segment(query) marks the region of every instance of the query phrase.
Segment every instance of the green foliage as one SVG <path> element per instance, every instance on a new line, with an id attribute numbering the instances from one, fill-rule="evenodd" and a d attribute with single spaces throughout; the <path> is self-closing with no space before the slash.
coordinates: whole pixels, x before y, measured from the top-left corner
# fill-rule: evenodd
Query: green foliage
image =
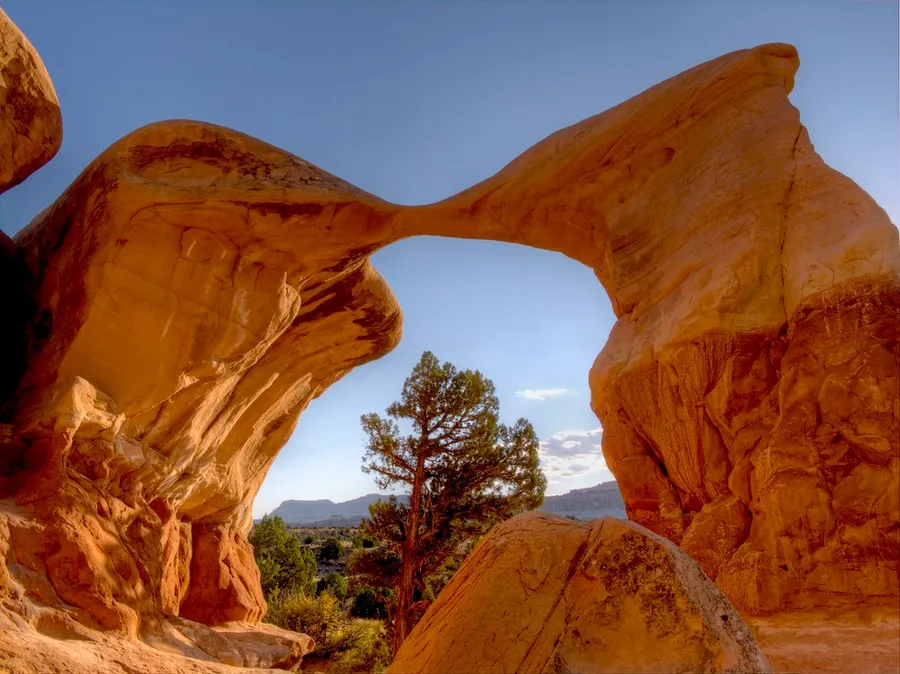
<path id="1" fill-rule="evenodd" d="M 312 535 L 308 535 L 303 539 L 303 543 L 307 545 L 314 543 L 315 539 Z"/>
<path id="2" fill-rule="evenodd" d="M 380 619 L 384 620 L 388 618 L 388 607 L 392 600 L 392 591 L 383 588 L 361 587 L 356 593 L 353 599 L 353 603 L 350 610 L 350 614 L 355 617 L 362 618 Z"/>
<path id="3" fill-rule="evenodd" d="M 411 491 L 408 504 L 392 498 L 370 506 L 370 517 L 362 522 L 360 531 L 385 543 L 385 552 L 375 554 L 381 547 L 355 557 L 352 563 L 367 585 L 398 588 L 398 616 L 403 616 L 413 600 L 435 594 L 434 586 L 443 587 L 446 581 L 439 578 L 430 587 L 429 577 L 453 572 L 444 564 L 452 557 L 462 558 L 467 544 L 484 534 L 492 526 L 520 512 L 541 506 L 547 482 L 539 467 L 537 435 L 529 422 L 521 417 L 512 427 L 499 423 L 499 404 L 493 383 L 477 371 L 460 371 L 450 363 L 440 363 L 432 353 L 426 351 L 403 385 L 400 400 L 387 407 L 385 418 L 375 414 L 362 415 L 361 423 L 368 437 L 363 470 L 374 474 L 376 483 L 383 490 L 401 485 Z M 398 586 L 402 565 L 412 566 L 414 589 Z M 413 429 L 409 435 L 400 435 L 400 421 Z M 397 632 L 401 640 L 405 635 L 405 624 Z"/>
<path id="4" fill-rule="evenodd" d="M 375 674 L 383 674 L 391 661 L 391 653 L 384 624 L 377 620 L 359 620 L 354 623 L 356 629 L 360 635 L 354 647 L 336 654 L 329 663 L 328 674 L 348 674 L 360 672 L 371 672 Z"/>
<path id="5" fill-rule="evenodd" d="M 368 549 L 374 548 L 377 542 L 372 536 L 362 535 L 355 535 L 352 540 L 352 547 L 355 549 L 363 548 Z"/>
<path id="6" fill-rule="evenodd" d="M 450 581 L 455 573 L 462 564 L 465 558 L 474 546 L 476 541 L 472 540 L 461 548 L 460 553 L 449 557 L 434 571 L 425 579 L 425 589 L 422 593 L 422 599 L 426 600 L 433 601 L 437 596 Z"/>
<path id="7" fill-rule="evenodd" d="M 320 558 L 324 560 L 339 560 L 343 553 L 343 547 L 339 539 L 330 536 L 324 543 L 319 553 Z"/>
<path id="8" fill-rule="evenodd" d="M 388 542 L 376 548 L 354 550 L 349 559 L 345 568 L 345 573 L 349 576 L 359 577 L 363 579 L 362 585 L 390 588 L 396 585 L 400 575 L 402 564 L 401 553 L 398 545 Z M 358 581 L 355 585 L 361 585 Z"/>
<path id="9" fill-rule="evenodd" d="M 355 648 L 359 645 L 362 636 L 360 631 L 342 609 L 339 600 L 326 591 L 317 597 L 295 592 L 276 597 L 274 601 L 270 601 L 266 621 L 283 628 L 307 634 L 315 640 L 316 646 L 313 655 L 329 659 L 337 652 Z"/>
<path id="10" fill-rule="evenodd" d="M 331 572 L 323 578 L 319 579 L 316 589 L 316 594 L 322 594 L 324 591 L 329 593 L 341 601 L 346 598 L 348 591 L 348 584 L 344 576 L 336 572 Z"/>
<path id="11" fill-rule="evenodd" d="M 255 560 L 260 570 L 263 593 L 268 596 L 273 592 L 305 591 L 311 588 L 317 569 L 315 558 L 311 551 L 302 547 L 298 539 L 287 528 L 280 516 L 264 517 L 252 530 L 249 541 L 253 547 Z"/>

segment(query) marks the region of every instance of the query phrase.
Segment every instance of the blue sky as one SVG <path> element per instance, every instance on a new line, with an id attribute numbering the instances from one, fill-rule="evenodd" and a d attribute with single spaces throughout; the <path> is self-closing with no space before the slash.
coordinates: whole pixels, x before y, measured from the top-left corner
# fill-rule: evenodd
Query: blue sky
<path id="1" fill-rule="evenodd" d="M 898 3 L 839 0 L 563 1 L 422 2 L 150 1 L 7 0 L 2 6 L 38 49 L 54 81 L 63 111 L 65 139 L 60 155 L 26 182 L 0 197 L 0 227 L 13 234 L 58 196 L 90 160 L 115 140 L 143 124 L 167 118 L 201 119 L 241 130 L 288 150 L 387 200 L 414 205 L 442 199 L 494 173 L 520 152 L 557 129 L 597 113 L 685 69 L 729 51 L 775 41 L 791 42 L 800 50 L 801 68 L 792 97 L 820 155 L 872 194 L 897 223 L 900 207 L 898 153 Z M 404 378 L 425 348 L 461 367 L 478 368 L 495 381 L 505 421 L 526 415 L 546 442 L 543 452 L 552 494 L 610 479 L 599 452 L 599 425 L 589 408 L 587 373 L 614 320 L 608 300 L 590 270 L 557 254 L 507 244 L 417 237 L 394 245 L 374 255 L 374 264 L 393 287 L 405 313 L 404 339 L 395 352 L 350 374 L 309 406 L 255 501 L 256 516 L 289 498 L 352 498 L 375 490 L 370 478 L 359 471 L 364 444 L 358 416 L 382 409 L 396 398 Z"/>

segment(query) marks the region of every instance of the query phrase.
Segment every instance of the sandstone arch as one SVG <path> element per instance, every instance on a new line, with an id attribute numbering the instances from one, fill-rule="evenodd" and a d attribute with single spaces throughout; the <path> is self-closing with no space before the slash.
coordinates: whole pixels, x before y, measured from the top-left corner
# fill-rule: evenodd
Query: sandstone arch
<path id="1" fill-rule="evenodd" d="M 136 130 L 101 154 L 59 199 L 15 238 L 36 306 L 27 328 L 30 348 L 5 434 L 0 498 L 12 506 L 0 516 L 0 540 L 7 555 L 0 579 L 15 612 L 27 613 L 36 604 L 63 609 L 85 623 L 134 633 L 151 629 L 164 612 L 212 624 L 230 620 L 260 620 L 264 606 L 247 540 L 249 504 L 307 402 L 352 368 L 389 351 L 401 336 L 401 310 L 367 257 L 400 238 L 425 234 L 496 239 L 559 251 L 594 268 L 620 319 L 590 373 L 593 406 L 605 427 L 604 453 L 621 483 L 631 518 L 683 545 L 741 609 L 761 612 L 839 597 L 850 602 L 897 599 L 899 461 L 897 340 L 900 255 L 896 229 L 869 196 L 818 158 L 788 97 L 799 60 L 788 45 L 764 45 L 705 63 L 535 145 L 494 177 L 436 205 L 404 208 L 378 199 L 277 148 L 227 129 L 192 121 L 163 122 Z"/>

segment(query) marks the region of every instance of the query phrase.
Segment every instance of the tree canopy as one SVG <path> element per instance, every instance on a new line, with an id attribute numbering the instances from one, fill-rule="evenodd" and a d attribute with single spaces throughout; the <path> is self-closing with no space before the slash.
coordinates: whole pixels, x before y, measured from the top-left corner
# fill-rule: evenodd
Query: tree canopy
<path id="1" fill-rule="evenodd" d="M 253 527 L 249 540 L 254 550 L 254 556 L 260 571 L 263 593 L 267 598 L 274 592 L 288 592 L 293 590 L 308 591 L 313 587 L 317 568 L 315 557 L 310 550 L 302 547 L 298 538 L 290 532 L 280 516 L 265 517 Z"/>
<path id="2" fill-rule="evenodd" d="M 400 487 L 410 491 L 408 504 L 393 498 L 370 506 L 370 518 L 362 522 L 363 531 L 386 542 L 386 546 L 356 556 L 354 567 L 397 586 L 397 600 L 394 624 L 394 651 L 408 634 L 408 614 L 415 595 L 425 595 L 427 578 L 436 572 L 449 557 L 463 553 L 466 542 L 483 534 L 492 526 L 520 512 L 541 506 L 546 485 L 538 460 L 538 439 L 532 425 L 524 418 L 509 426 L 499 423 L 499 404 L 493 383 L 479 371 L 459 370 L 449 362 L 442 363 L 430 352 L 425 352 L 403 385 L 399 401 L 388 406 L 385 417 L 370 413 L 362 417 L 362 426 L 368 437 L 363 470 L 374 475 L 380 489 Z M 400 422 L 411 430 L 401 434 Z"/>

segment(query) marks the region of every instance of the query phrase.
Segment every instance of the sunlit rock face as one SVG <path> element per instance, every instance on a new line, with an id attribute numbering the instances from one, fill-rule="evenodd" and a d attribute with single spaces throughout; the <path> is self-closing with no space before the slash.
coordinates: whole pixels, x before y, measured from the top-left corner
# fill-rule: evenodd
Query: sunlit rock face
<path id="1" fill-rule="evenodd" d="M 0 194 L 16 185 L 52 158 L 60 148 L 62 139 L 62 120 L 54 87 L 40 58 L 28 40 L 0 8 L 0 111 Z"/>
<path id="2" fill-rule="evenodd" d="M 682 545 L 743 611 L 757 612 L 833 603 L 897 600 L 900 505 L 900 312 L 898 231 L 881 208 L 850 180 L 827 167 L 816 153 L 788 97 L 799 61 L 789 45 L 767 45 L 725 56 L 689 70 L 608 111 L 550 136 L 487 181 L 442 203 L 399 215 L 404 224 L 412 214 L 432 233 L 507 240 L 559 251 L 594 268 L 619 318 L 590 373 L 592 406 L 604 426 L 603 451 L 620 487 L 630 518 Z"/>
<path id="3" fill-rule="evenodd" d="M 746 674 L 772 671 L 747 626 L 726 599 L 692 559 L 671 542 L 635 524 L 611 518 L 601 518 L 585 525 L 551 515 L 524 513 L 494 528 L 478 545 L 404 643 L 389 672 L 439 672 L 466 674 L 497 672 L 732 672 Z"/>
<path id="4" fill-rule="evenodd" d="M 39 522 L 74 520 L 53 530 L 63 544 L 53 559 L 59 566 L 95 567 L 97 538 L 120 559 L 113 572 L 77 583 L 61 578 L 55 593 L 107 627 L 136 628 L 141 616 L 160 609 L 206 623 L 260 619 L 265 610 L 248 538 L 252 499 L 307 403 L 352 367 L 387 352 L 400 338 L 400 313 L 391 292 L 366 260 L 391 211 L 386 205 L 290 155 L 240 134 L 198 123 L 169 122 L 136 131 L 95 160 L 60 199 L 15 238 L 30 271 L 38 307 L 31 325 L 28 367 L 20 382 L 13 423 L 28 477 L 16 476 L 8 496 L 39 511 Z M 85 537 L 82 525 L 87 517 L 98 534 Z M 47 565 L 46 553 L 34 552 Z"/>
<path id="5" fill-rule="evenodd" d="M 52 204 L 0 251 L 17 265 L 24 327 L 3 328 L 23 346 L 22 366 L 8 372 L 0 439 L 0 601 L 5 610 L 36 625 L 46 610 L 79 624 L 139 635 L 168 633 L 166 614 L 209 625 L 261 619 L 265 608 L 249 543 L 250 507 L 262 480 L 308 402 L 354 367 L 387 353 L 400 340 L 401 309 L 367 258 L 377 249 L 405 237 L 429 234 L 510 241 L 561 252 L 594 268 L 619 318 L 590 375 L 594 408 L 604 425 L 604 454 L 621 487 L 630 518 L 682 545 L 739 608 L 756 612 L 841 601 L 897 600 L 898 526 L 898 257 L 898 232 L 869 196 L 818 158 L 787 97 L 799 62 L 793 47 L 768 45 L 721 57 L 673 78 L 618 106 L 547 138 L 488 180 L 431 207 L 400 207 L 380 200 L 279 149 L 236 132 L 200 122 L 170 121 L 141 128 L 112 145 Z M 29 127 L 1 139 L 12 157 Z M 51 115 L 34 127 L 59 130 Z M 20 34 L 6 20 L 3 36 Z"/>

